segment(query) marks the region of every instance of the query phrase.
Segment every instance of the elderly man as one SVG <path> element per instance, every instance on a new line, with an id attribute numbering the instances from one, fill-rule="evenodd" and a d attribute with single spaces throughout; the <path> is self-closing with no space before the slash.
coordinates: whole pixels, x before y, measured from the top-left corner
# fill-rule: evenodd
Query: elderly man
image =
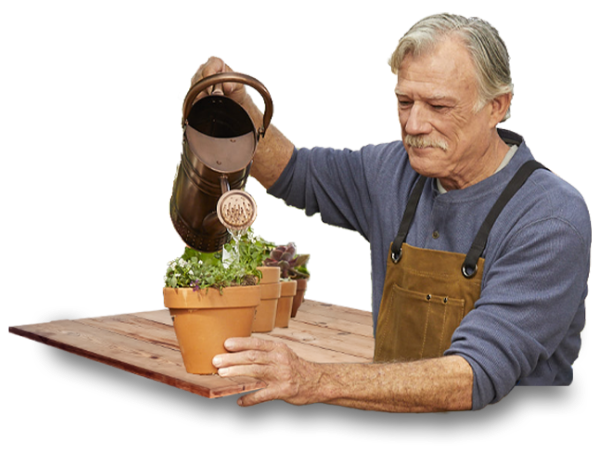
<path id="1" fill-rule="evenodd" d="M 266 381 L 267 388 L 241 397 L 238 404 L 247 406 L 274 399 L 300 404 L 322 402 L 365 409 L 401 412 L 477 409 L 500 400 L 516 385 L 566 385 L 572 382 L 572 365 L 580 350 L 580 333 L 584 325 L 591 238 L 590 219 L 584 200 L 574 188 L 536 162 L 523 138 L 496 127 L 509 116 L 512 88 L 507 50 L 496 30 L 484 21 L 451 15 L 439 15 L 422 19 L 400 41 L 389 63 L 397 77 L 396 94 L 403 141 L 351 150 L 298 149 L 273 127 L 258 148 L 251 173 L 274 195 L 310 214 L 319 213 L 324 222 L 359 231 L 371 244 L 375 356 L 372 364 L 317 364 L 300 359 L 285 345 L 253 338 L 230 339 L 224 344 L 230 353 L 217 356 L 213 361 L 222 377 L 251 376 Z M 262 117 L 242 86 L 229 83 L 218 89 L 242 104 L 256 121 Z M 199 68 L 194 80 L 229 69 L 220 59 L 212 58 Z"/>

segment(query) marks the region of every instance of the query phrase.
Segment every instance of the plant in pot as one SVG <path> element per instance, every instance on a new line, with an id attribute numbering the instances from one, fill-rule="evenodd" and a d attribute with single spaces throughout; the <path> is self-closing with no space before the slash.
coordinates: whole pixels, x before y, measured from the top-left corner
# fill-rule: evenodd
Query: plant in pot
<path id="1" fill-rule="evenodd" d="M 298 279 L 308 280 L 309 275 L 305 266 L 309 259 L 309 255 L 296 255 L 296 248 L 294 243 L 288 243 L 290 244 L 278 246 L 272 250 L 268 258 L 264 260 L 264 265 L 270 267 L 279 267 L 281 274 L 281 296 L 278 303 L 275 327 L 288 327 L 288 323 L 293 311 L 293 301 L 297 294 Z M 297 314 L 297 306 L 295 311 Z"/>
<path id="2" fill-rule="evenodd" d="M 258 283 L 263 274 L 257 269 L 257 261 L 252 253 L 241 255 L 237 258 L 229 258 L 224 262 L 223 252 L 205 253 L 187 247 L 183 255 L 170 263 L 165 275 L 164 304 L 170 310 L 184 363 L 187 372 L 198 374 L 214 374 L 218 371 L 212 364 L 213 357 L 226 351 L 223 344 L 228 337 L 247 337 L 251 335 L 255 310 L 260 301 L 261 288 Z M 228 243 L 226 250 L 233 255 L 233 250 Z"/>

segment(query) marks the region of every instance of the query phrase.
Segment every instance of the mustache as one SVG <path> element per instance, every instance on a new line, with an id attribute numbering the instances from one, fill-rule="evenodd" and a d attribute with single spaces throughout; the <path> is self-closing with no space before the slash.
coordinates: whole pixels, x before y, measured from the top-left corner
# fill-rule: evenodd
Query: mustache
<path id="1" fill-rule="evenodd" d="M 429 136 L 425 135 L 405 135 L 404 143 L 414 148 L 421 148 L 432 147 L 441 149 L 445 152 L 448 148 L 448 143 L 442 140 L 432 140 Z"/>

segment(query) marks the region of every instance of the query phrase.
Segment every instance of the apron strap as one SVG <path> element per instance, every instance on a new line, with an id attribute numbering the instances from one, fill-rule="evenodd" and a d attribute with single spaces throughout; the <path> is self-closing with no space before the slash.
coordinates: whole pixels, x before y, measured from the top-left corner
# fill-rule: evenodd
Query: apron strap
<path id="1" fill-rule="evenodd" d="M 427 177 L 420 176 L 416 183 L 410 196 L 403 215 L 397 235 L 393 241 L 391 248 L 391 258 L 394 264 L 396 263 L 401 259 L 402 245 L 405 240 L 414 217 L 420 199 L 422 194 Z"/>
<path id="2" fill-rule="evenodd" d="M 538 169 L 548 169 L 534 159 L 525 163 L 521 166 L 495 203 L 480 228 L 467 254 L 462 267 L 462 273 L 467 278 L 473 277 L 477 271 L 477 264 L 485 248 L 489 234 L 494 224 L 501 212 L 513 196 L 523 185 L 532 173 Z"/>

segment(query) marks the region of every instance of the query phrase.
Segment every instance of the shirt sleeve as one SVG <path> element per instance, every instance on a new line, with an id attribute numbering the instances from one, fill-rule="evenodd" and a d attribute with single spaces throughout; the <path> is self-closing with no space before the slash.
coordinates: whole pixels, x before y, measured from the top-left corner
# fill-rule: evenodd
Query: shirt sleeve
<path id="1" fill-rule="evenodd" d="M 590 226 L 587 238 L 567 221 L 557 218 L 548 218 L 529 224 L 510 237 L 484 276 L 482 293 L 473 310 L 465 317 L 453 336 L 451 347 L 444 354 L 456 354 L 465 358 L 472 366 L 474 374 L 473 409 L 479 409 L 498 401 L 508 394 L 515 385 L 523 382 L 523 377 L 530 376 L 543 384 L 568 384 L 572 379 L 571 364 L 576 359 L 580 345 L 579 331 L 584 327 L 584 300 L 586 296 L 589 270 Z M 570 377 L 559 377 L 565 371 L 570 371 Z"/>
<path id="2" fill-rule="evenodd" d="M 333 225 L 357 231 L 369 240 L 369 228 L 371 209 L 371 202 L 367 170 L 364 159 L 370 147 L 357 151 L 322 148 L 306 149 L 295 149 L 291 159 L 279 178 L 267 192 L 285 201 L 288 205 L 303 209 L 309 217 L 319 212 L 323 222 Z M 372 159 L 374 155 L 368 155 L 366 161 Z"/>

